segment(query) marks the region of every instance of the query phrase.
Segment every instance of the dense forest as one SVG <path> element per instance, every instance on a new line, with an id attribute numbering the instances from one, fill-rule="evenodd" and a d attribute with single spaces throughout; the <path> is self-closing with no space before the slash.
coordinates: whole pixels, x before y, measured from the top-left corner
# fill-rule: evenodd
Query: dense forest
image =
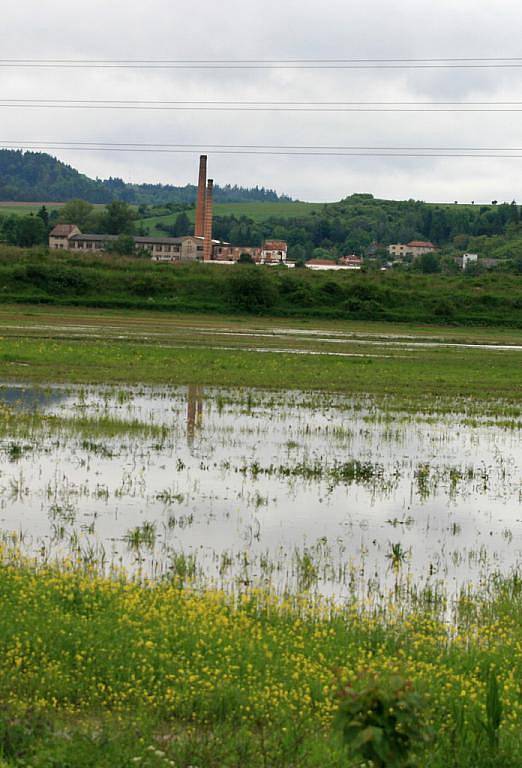
<path id="1" fill-rule="evenodd" d="M 151 205 L 171 202 L 176 203 L 194 203 L 196 196 L 196 188 L 193 184 L 180 187 L 158 184 L 129 184 L 118 178 L 110 178 L 106 180 L 92 179 L 48 154 L 44 153 L 16 150 L 0 150 L 0 201 L 45 201 L 62 202 L 80 198 L 93 203 L 108 203 L 114 200 L 120 200 L 137 205 L 144 204 Z M 229 185 L 222 187 L 217 185 L 214 193 L 216 202 L 275 201 L 288 198 L 278 196 L 275 191 L 257 187 L 249 189 Z"/>
<path id="2" fill-rule="evenodd" d="M 387 260 L 387 246 L 392 243 L 407 243 L 412 240 L 428 240 L 438 246 L 440 258 L 458 255 L 467 250 L 489 258 L 522 262 L 522 209 L 515 202 L 499 204 L 495 201 L 488 205 L 431 204 L 418 201 L 396 201 L 376 199 L 371 194 L 355 194 L 337 203 L 326 204 L 320 209 L 300 217 L 274 216 L 259 222 L 242 215 L 217 216 L 214 220 L 214 236 L 235 245 L 256 246 L 269 237 L 288 241 L 290 257 L 300 262 L 312 258 L 335 258 L 352 253 Z M 156 222 L 156 227 L 167 234 L 174 235 L 186 234 L 190 226 L 185 213 L 181 213 L 173 223 Z"/>
<path id="3" fill-rule="evenodd" d="M 292 219 L 273 217 L 263 222 L 255 222 L 244 217 L 228 216 L 215 219 L 214 232 L 216 237 L 236 244 L 257 245 L 267 237 L 286 239 L 295 258 L 308 257 L 313 254 L 338 256 L 354 252 L 362 255 L 383 251 L 390 243 L 406 243 L 414 239 L 429 240 L 440 248 L 468 249 L 472 247 L 483 250 L 487 240 L 496 237 L 500 246 L 500 240 L 522 238 L 522 222 L 521 209 L 516 203 L 483 205 L 438 205 L 415 201 L 393 201 L 376 199 L 371 195 L 355 194 L 337 203 L 328 204 L 307 216 Z M 519 243 L 513 256 L 522 254 L 522 249 Z M 317 254 L 315 249 L 321 249 L 327 253 Z"/>

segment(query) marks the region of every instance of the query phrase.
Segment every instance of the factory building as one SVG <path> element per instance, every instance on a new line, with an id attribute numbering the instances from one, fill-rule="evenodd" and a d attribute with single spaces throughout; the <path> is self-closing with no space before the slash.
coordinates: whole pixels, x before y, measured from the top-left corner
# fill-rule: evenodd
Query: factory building
<path id="1" fill-rule="evenodd" d="M 155 261 L 191 261 L 202 260 L 204 247 L 202 239 L 190 236 L 178 238 L 158 237 L 134 237 L 133 239 L 137 250 L 147 251 Z M 84 234 L 76 225 L 60 224 L 51 231 L 49 239 L 49 248 L 67 250 L 75 252 L 92 253 L 102 253 L 108 250 L 111 244 L 118 240 L 118 236 L 103 234 Z"/>
<path id="2" fill-rule="evenodd" d="M 222 264 L 233 264 L 239 261 L 243 253 L 249 255 L 256 264 L 280 265 L 295 266 L 287 260 L 287 242 L 277 240 L 265 242 L 262 247 L 236 246 L 213 239 L 213 179 L 207 180 L 207 156 L 201 156 L 199 170 L 194 235 L 175 238 L 150 236 L 133 238 L 136 250 L 147 251 L 155 262 L 171 263 L 190 261 L 198 261 Z M 75 224 L 58 224 L 49 235 L 49 249 L 64 249 L 77 252 L 96 253 L 104 252 L 119 238 L 115 235 L 99 234 L 83 234 Z"/>
<path id="3" fill-rule="evenodd" d="M 287 264 L 287 257 L 288 247 L 286 242 L 277 240 L 265 242 L 262 247 L 242 246 L 233 246 L 227 243 L 212 240 L 213 212 L 213 179 L 207 180 L 207 156 L 203 155 L 200 159 L 197 200 L 194 237 L 203 237 L 204 243 L 203 258 L 205 262 L 210 261 L 222 264 L 236 263 L 244 255 L 249 255 L 256 264 Z"/>

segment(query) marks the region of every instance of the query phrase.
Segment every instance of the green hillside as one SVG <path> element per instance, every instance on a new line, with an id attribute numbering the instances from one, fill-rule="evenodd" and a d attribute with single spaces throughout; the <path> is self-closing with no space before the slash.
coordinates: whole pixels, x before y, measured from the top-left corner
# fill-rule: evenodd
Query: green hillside
<path id="1" fill-rule="evenodd" d="M 397 201 L 374 198 L 371 194 L 353 194 L 340 201 L 326 204 L 285 201 L 274 202 L 246 201 L 234 203 L 215 201 L 213 232 L 215 238 L 240 246 L 258 246 L 266 239 L 282 239 L 288 242 L 290 257 L 298 261 L 314 258 L 337 258 L 350 253 L 376 257 L 386 264 L 388 260 L 387 246 L 392 243 L 407 243 L 412 240 L 429 240 L 438 248 L 437 261 L 425 267 L 437 272 L 443 267 L 453 272 L 457 267 L 453 258 L 467 251 L 499 262 L 499 266 L 522 272 L 522 210 L 516 202 L 481 204 L 433 203 L 411 200 Z M 195 210 L 190 202 L 132 206 L 122 201 L 114 201 L 107 208 L 75 200 L 62 209 L 63 204 L 46 203 L 46 211 L 39 211 L 40 203 L 18 204 L 10 202 L 0 207 L 0 239 L 13 245 L 28 246 L 47 243 L 49 229 L 59 221 L 78 224 L 84 232 L 145 235 L 177 237 L 192 234 Z M 108 218 L 108 208 L 116 208 Z"/>
<path id="2" fill-rule="evenodd" d="M 243 203 L 219 203 L 214 206 L 214 216 L 219 217 L 233 216 L 237 218 L 246 217 L 250 220 L 257 223 L 263 222 L 273 217 L 289 219 L 308 216 L 315 211 L 319 211 L 323 208 L 323 204 L 319 203 L 289 202 L 247 202 Z M 173 213 L 169 215 L 147 217 L 141 220 L 141 224 L 149 230 L 149 234 L 160 235 L 165 233 L 159 228 L 158 224 L 165 226 L 173 226 L 179 213 Z M 195 215 L 195 209 L 186 211 L 190 221 L 194 223 Z"/>

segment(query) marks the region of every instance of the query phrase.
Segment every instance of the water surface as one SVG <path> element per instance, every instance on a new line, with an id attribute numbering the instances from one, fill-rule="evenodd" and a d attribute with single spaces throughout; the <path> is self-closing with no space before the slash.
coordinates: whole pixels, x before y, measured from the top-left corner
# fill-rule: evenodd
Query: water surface
<path id="1" fill-rule="evenodd" d="M 399 583 L 408 588 L 443 585 L 452 592 L 497 570 L 505 572 L 519 563 L 522 546 L 521 424 L 467 417 L 462 411 L 443 415 L 390 413 L 369 399 L 332 395 L 190 388 L 38 388 L 6 386 L 0 389 L 0 526 L 6 536 L 14 532 L 25 550 L 46 559 L 69 553 L 109 565 L 116 564 L 155 575 L 188 574 L 234 589 L 253 584 L 269 584 L 280 590 L 310 588 L 338 596 L 377 594 Z"/>

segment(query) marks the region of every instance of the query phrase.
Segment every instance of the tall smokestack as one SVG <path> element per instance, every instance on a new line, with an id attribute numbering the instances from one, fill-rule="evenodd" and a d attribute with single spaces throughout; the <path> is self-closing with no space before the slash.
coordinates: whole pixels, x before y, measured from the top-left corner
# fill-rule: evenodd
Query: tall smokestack
<path id="1" fill-rule="evenodd" d="M 195 224 L 195 237 L 204 237 L 205 205 L 206 186 L 207 166 L 207 156 L 203 154 L 200 158 L 199 174 L 197 200 Z"/>
<path id="2" fill-rule="evenodd" d="M 213 214 L 213 180 L 209 179 L 206 193 L 204 223 L 204 248 L 203 255 L 204 261 L 208 261 L 212 259 L 212 236 Z"/>

